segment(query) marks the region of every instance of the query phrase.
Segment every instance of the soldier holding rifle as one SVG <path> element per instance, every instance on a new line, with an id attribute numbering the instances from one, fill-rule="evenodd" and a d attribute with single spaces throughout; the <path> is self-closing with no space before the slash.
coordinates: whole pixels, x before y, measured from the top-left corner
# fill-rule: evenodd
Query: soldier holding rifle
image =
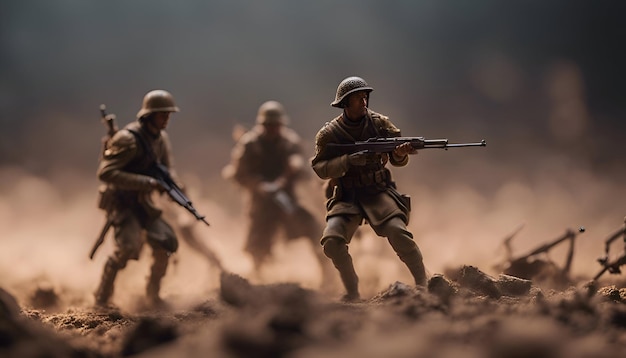
<path id="1" fill-rule="evenodd" d="M 374 90 L 361 77 L 347 77 L 339 84 L 332 106 L 343 109 L 342 114 L 324 125 L 316 135 L 315 155 L 311 165 L 320 178 L 329 179 L 332 195 L 327 202 L 326 226 L 321 239 L 324 253 L 334 264 L 346 289 L 343 301 L 360 301 L 359 282 L 347 247 L 359 225 L 365 220 L 379 236 L 386 237 L 395 252 L 411 273 L 417 286 L 426 286 L 427 277 L 421 252 L 407 228 L 410 212 L 410 201 L 407 195 L 399 194 L 386 163 L 400 167 L 409 164 L 409 154 L 416 154 L 418 149 L 430 147 L 425 144 L 430 142 L 418 137 L 400 139 L 401 132 L 387 117 L 368 108 L 370 93 Z M 448 140 L 436 140 L 433 147 L 446 149 Z M 485 146 L 483 142 L 455 146 Z"/>
<path id="2" fill-rule="evenodd" d="M 160 209 L 156 207 L 151 198 L 151 193 L 167 191 L 176 201 L 182 197 L 191 208 L 191 204 L 184 196 L 175 182 L 176 175 L 173 171 L 172 164 L 171 146 L 165 130 L 169 121 L 171 113 L 179 111 L 171 94 L 163 90 L 152 90 L 145 95 L 142 106 L 137 115 L 137 120 L 127 125 L 124 129 L 116 131 L 111 116 L 105 116 L 111 137 L 105 142 L 103 155 L 96 175 L 104 184 L 101 192 L 99 207 L 107 212 L 107 223 L 100 238 L 104 237 L 110 225 L 114 228 L 116 248 L 105 264 L 100 283 L 95 295 L 96 306 L 107 306 L 113 293 L 115 279 L 119 270 L 125 268 L 129 260 L 137 260 L 145 242 L 151 247 L 153 260 L 146 290 L 148 304 L 152 306 L 161 306 L 163 302 L 159 295 L 161 281 L 165 274 L 168 266 L 169 256 L 178 249 L 178 241 L 172 227 L 162 219 Z M 97 248 L 98 242 L 92 252 L 92 256 Z"/>
<path id="3" fill-rule="evenodd" d="M 322 285 L 329 284 L 329 274 L 332 274 L 332 268 L 317 245 L 323 226 L 309 211 L 300 204 L 295 194 L 297 182 L 307 175 L 300 136 L 288 126 L 288 117 L 282 104 L 276 101 L 266 101 L 258 109 L 255 126 L 239 137 L 231 155 L 231 163 L 224 168 L 223 175 L 237 184 L 248 194 L 248 214 L 250 222 L 248 229 L 245 249 L 251 256 L 256 274 L 260 274 L 263 265 L 270 256 L 272 248 L 280 231 L 283 231 L 287 239 L 307 238 L 310 242 L 321 267 L 323 279 Z"/>

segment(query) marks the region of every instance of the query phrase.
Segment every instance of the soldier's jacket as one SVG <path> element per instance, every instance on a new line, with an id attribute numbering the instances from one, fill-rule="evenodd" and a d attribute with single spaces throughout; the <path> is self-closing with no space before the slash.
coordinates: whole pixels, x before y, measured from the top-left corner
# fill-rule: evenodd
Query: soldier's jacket
<path id="1" fill-rule="evenodd" d="M 410 158 L 407 156 L 399 160 L 391 154 L 383 153 L 375 153 L 369 154 L 366 166 L 351 166 L 348 162 L 348 156 L 327 147 L 328 143 L 346 144 L 365 140 L 376 137 L 396 137 L 401 136 L 400 130 L 384 115 L 368 110 L 367 116 L 357 125 L 347 125 L 343 118 L 343 114 L 326 123 L 316 135 L 316 142 L 315 155 L 311 162 L 314 170 L 321 179 L 329 179 L 332 190 L 331 196 L 327 202 L 327 217 L 338 215 L 353 214 L 363 215 L 373 225 L 378 225 L 392 217 L 399 216 L 408 223 L 410 204 L 408 197 L 397 192 L 389 170 L 385 167 L 388 162 L 395 166 L 405 166 Z"/>
<path id="2" fill-rule="evenodd" d="M 257 191 L 258 184 L 262 182 L 271 182 L 281 177 L 286 179 L 285 191 L 293 198 L 295 180 L 304 175 L 304 165 L 295 166 L 291 163 L 303 162 L 301 143 L 300 137 L 290 128 L 282 127 L 280 137 L 272 141 L 264 140 L 259 127 L 254 127 L 239 139 L 231 153 L 230 178 L 249 191 L 252 195 L 251 206 L 263 205 L 263 201 L 272 200 Z"/>
<path id="3" fill-rule="evenodd" d="M 144 174 L 147 168 L 156 160 L 168 167 L 173 178 L 178 182 L 176 175 L 173 169 L 173 162 L 171 154 L 171 147 L 167 133 L 163 131 L 156 137 L 143 128 L 139 121 L 129 123 L 124 129 L 118 131 L 108 142 L 97 172 L 98 178 L 106 184 L 101 201 L 100 207 L 108 211 L 119 209 L 123 207 L 139 205 L 151 216 L 160 216 L 160 210 L 155 206 L 150 197 L 153 190 L 150 184 L 150 177 Z M 131 131 L 136 133 L 143 138 L 143 145 Z M 144 148 L 144 144 L 152 148 L 152 154 Z"/>

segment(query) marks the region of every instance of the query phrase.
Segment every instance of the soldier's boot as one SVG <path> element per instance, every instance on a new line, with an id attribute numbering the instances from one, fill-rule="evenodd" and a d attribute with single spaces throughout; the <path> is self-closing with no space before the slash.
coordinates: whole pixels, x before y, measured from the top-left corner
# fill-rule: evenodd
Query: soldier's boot
<path id="1" fill-rule="evenodd" d="M 157 249 L 153 249 L 153 263 L 152 263 L 150 276 L 146 288 L 146 296 L 149 305 L 153 307 L 163 307 L 167 306 L 160 296 L 161 283 L 162 279 L 165 275 L 168 265 L 168 256 L 166 250 Z"/>
<path id="2" fill-rule="evenodd" d="M 402 237 L 398 239 L 390 237 L 388 239 L 392 247 L 402 262 L 406 265 L 414 279 L 416 285 L 424 287 L 427 285 L 427 280 L 425 267 L 424 267 L 422 255 L 419 249 L 411 237 Z"/>
<path id="3" fill-rule="evenodd" d="M 95 293 L 95 304 L 102 307 L 106 306 L 113 294 L 114 288 L 114 282 L 119 269 L 117 262 L 113 258 L 109 258 L 106 263 L 104 267 L 99 287 L 98 288 Z"/>
<path id="4" fill-rule="evenodd" d="M 336 275 L 336 271 L 332 262 L 329 262 L 328 258 L 322 253 L 318 256 L 318 260 L 320 264 L 321 272 L 321 279 L 320 290 L 323 292 L 329 292 L 333 291 L 338 288 L 339 282 Z"/>
<path id="5" fill-rule="evenodd" d="M 352 259 L 348 251 L 348 247 L 345 241 L 339 238 L 330 237 L 325 240 L 323 245 L 324 253 L 326 256 L 332 260 L 334 266 L 339 272 L 341 280 L 346 290 L 346 294 L 342 297 L 342 301 L 349 302 L 360 301 L 360 295 L 358 285 L 359 280 L 353 265 Z"/>
<path id="6" fill-rule="evenodd" d="M 400 258 L 405 264 L 409 270 L 413 277 L 417 286 L 426 287 L 427 283 L 426 271 L 423 262 L 422 257 L 419 250 L 415 250 L 415 251 L 407 255 Z"/>

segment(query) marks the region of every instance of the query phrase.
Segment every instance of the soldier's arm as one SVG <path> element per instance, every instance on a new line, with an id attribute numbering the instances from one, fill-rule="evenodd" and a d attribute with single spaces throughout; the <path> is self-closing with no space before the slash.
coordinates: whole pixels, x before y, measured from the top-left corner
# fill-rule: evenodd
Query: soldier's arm
<path id="1" fill-rule="evenodd" d="M 305 165 L 304 151 L 301 144 L 302 142 L 301 138 L 293 131 L 286 128 L 284 132 L 285 137 L 288 143 L 288 156 L 285 171 L 282 175 L 288 184 L 296 180 L 307 177 L 309 173 Z"/>
<path id="2" fill-rule="evenodd" d="M 258 186 L 261 181 L 261 176 L 251 170 L 254 164 L 254 160 L 251 148 L 252 144 L 248 139 L 248 135 L 244 135 L 232 150 L 231 157 L 231 163 L 233 170 L 232 179 L 240 185 L 250 190 L 254 190 Z"/>
<path id="3" fill-rule="evenodd" d="M 391 165 L 398 167 L 405 166 L 408 164 L 409 160 L 409 156 L 408 154 L 403 156 L 397 156 L 393 151 L 391 156 L 390 154 L 390 161 Z"/>
<path id="4" fill-rule="evenodd" d="M 132 173 L 123 169 L 133 160 L 137 153 L 138 149 L 136 141 L 133 134 L 126 130 L 119 130 L 111 140 L 109 147 L 104 153 L 102 160 L 97 171 L 97 176 L 101 181 L 115 185 L 116 188 L 124 190 L 151 190 L 155 184 L 155 179 L 145 175 Z"/>
<path id="5" fill-rule="evenodd" d="M 321 179 L 339 178 L 345 175 L 350 166 L 348 159 L 348 155 L 342 155 L 334 157 L 330 157 L 327 151 L 326 145 L 330 142 L 330 133 L 323 128 L 316 136 L 315 153 L 311 163 L 314 171 Z"/>

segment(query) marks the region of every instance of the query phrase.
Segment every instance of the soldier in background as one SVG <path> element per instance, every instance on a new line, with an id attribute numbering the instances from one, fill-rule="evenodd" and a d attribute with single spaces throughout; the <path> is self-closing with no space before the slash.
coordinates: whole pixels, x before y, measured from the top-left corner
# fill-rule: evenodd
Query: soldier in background
<path id="1" fill-rule="evenodd" d="M 288 118 L 282 105 L 275 101 L 267 101 L 260 106 L 256 120 L 256 126 L 242 135 L 231 152 L 231 162 L 223 171 L 224 177 L 233 180 L 247 192 L 249 201 L 248 213 L 250 221 L 247 236 L 245 250 L 251 255 L 256 273 L 259 273 L 264 262 L 269 258 L 278 233 L 282 229 L 289 240 L 304 237 L 309 239 L 322 268 L 323 282 L 327 282 L 330 268 L 321 250 L 315 250 L 323 228 L 310 212 L 300 205 L 295 195 L 296 182 L 306 176 L 306 168 L 301 146 L 301 139 L 293 130 L 287 127 Z"/>
<path id="2" fill-rule="evenodd" d="M 373 89 L 361 77 L 348 77 L 339 84 L 334 101 L 330 105 L 344 110 L 342 114 L 324 125 L 316 135 L 315 155 L 312 161 L 312 166 L 319 178 L 331 180 L 332 195 L 327 202 L 326 226 L 321 239 L 324 253 L 331 259 L 341 278 L 347 292 L 342 300 L 349 301 L 356 301 L 360 299 L 358 280 L 348 248 L 354 233 L 365 219 L 378 235 L 386 237 L 394 250 L 410 271 L 417 285 L 426 286 L 426 275 L 421 253 L 406 226 L 409 220 L 410 202 L 408 197 L 397 192 L 389 170 L 385 166 L 388 162 L 394 166 L 406 166 L 409 160 L 408 154 L 415 154 L 416 150 L 408 143 L 399 145 L 391 153 L 364 153 L 342 154 L 328 147 L 327 143 L 348 144 L 376 137 L 399 137 L 400 132 L 387 117 L 368 109 L 369 96 Z"/>
<path id="3" fill-rule="evenodd" d="M 137 114 L 137 120 L 127 125 L 124 129 L 117 131 L 107 143 L 97 173 L 98 178 L 105 184 L 101 194 L 99 207 L 106 211 L 107 219 L 114 229 L 116 248 L 105 264 L 100 284 L 95 294 L 95 301 L 97 306 L 106 306 L 112 296 L 117 273 L 124 268 L 129 260 L 137 260 L 145 243 L 151 246 L 153 261 L 146 291 L 148 304 L 152 306 L 162 306 L 163 302 L 159 295 L 161 281 L 165 274 L 168 266 L 169 256 L 178 249 L 178 241 L 171 226 L 161 218 L 161 210 L 154 205 L 150 194 L 164 190 L 158 181 L 147 174 L 148 169 L 156 162 L 169 168 L 170 174 L 175 178 L 170 142 L 165 131 L 172 112 L 179 111 L 171 94 L 163 90 L 152 90 L 145 95 L 141 108 Z"/>

